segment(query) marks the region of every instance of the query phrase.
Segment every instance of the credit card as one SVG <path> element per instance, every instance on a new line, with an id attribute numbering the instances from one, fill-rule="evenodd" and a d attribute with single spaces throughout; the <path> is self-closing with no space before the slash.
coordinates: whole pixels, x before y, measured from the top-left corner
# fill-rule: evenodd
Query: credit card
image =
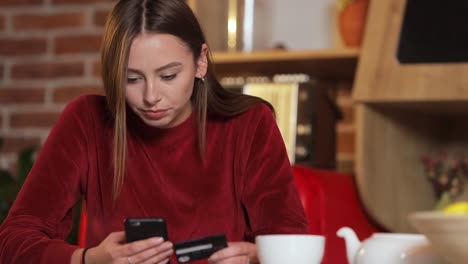
<path id="1" fill-rule="evenodd" d="M 201 238 L 174 243 L 175 254 L 179 263 L 185 263 L 201 259 L 207 258 L 217 251 L 223 248 L 227 247 L 227 240 L 225 234 L 218 234 Z"/>

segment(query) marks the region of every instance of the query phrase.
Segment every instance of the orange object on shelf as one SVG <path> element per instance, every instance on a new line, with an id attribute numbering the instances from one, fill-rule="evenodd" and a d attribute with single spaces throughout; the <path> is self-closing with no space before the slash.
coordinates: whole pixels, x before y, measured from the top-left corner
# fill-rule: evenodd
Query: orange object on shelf
<path id="1" fill-rule="evenodd" d="M 338 14 L 338 19 L 339 31 L 343 41 L 346 46 L 353 47 L 360 47 L 363 38 L 368 7 L 369 5 L 369 0 L 355 0 L 345 6 L 343 10 Z"/>

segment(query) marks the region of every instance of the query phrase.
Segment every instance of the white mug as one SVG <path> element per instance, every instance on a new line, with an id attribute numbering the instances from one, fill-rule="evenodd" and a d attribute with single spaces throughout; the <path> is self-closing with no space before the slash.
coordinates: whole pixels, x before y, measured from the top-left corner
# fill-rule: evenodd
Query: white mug
<path id="1" fill-rule="evenodd" d="M 320 264 L 323 257 L 325 242 L 325 237 L 320 235 L 280 234 L 282 235 L 260 235 L 256 237 L 256 241 L 258 257 L 261 264 L 283 264 L 287 263 L 302 264 Z"/>

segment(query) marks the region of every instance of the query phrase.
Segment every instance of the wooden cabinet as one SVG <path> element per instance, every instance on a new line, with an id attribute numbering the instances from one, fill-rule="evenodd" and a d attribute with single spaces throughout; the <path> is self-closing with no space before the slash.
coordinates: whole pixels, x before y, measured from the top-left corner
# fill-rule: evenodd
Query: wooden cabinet
<path id="1" fill-rule="evenodd" d="M 239 52 L 217 52 L 213 53 L 213 59 L 216 72 L 221 76 L 230 75 L 272 75 L 278 73 L 305 73 L 318 78 L 328 80 L 340 80 L 353 81 L 359 55 L 359 49 L 327 49 L 325 50 L 293 51 L 258 51 L 249 53 Z"/>
<path id="2" fill-rule="evenodd" d="M 353 89 L 353 98 L 356 104 L 357 131 L 356 170 L 358 184 L 362 198 L 371 215 L 391 230 L 400 231 L 414 231 L 407 219 L 408 213 L 419 210 L 431 210 L 436 199 L 429 183 L 426 179 L 420 159 L 421 155 L 431 150 L 443 150 L 448 152 L 463 151 L 468 152 L 468 64 L 461 63 L 417 64 L 400 64 L 396 58 L 399 36 L 406 0 L 377 0 L 371 2 L 368 16 L 366 32 Z"/>
<path id="3" fill-rule="evenodd" d="M 364 51 L 360 59 L 356 82 L 354 89 L 354 99 L 358 102 L 375 102 L 390 103 L 413 102 L 430 102 L 451 101 L 455 99 L 468 101 L 468 64 L 458 63 L 408 64 L 400 64 L 396 58 L 398 42 L 406 0 L 382 1 L 372 1 L 367 23 L 366 36 L 363 47 Z"/>

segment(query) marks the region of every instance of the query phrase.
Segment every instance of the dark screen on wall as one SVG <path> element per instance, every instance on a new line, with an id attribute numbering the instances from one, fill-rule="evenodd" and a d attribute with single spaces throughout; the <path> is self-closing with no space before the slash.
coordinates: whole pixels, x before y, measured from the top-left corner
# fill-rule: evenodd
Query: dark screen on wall
<path id="1" fill-rule="evenodd" d="M 454 62 L 468 62 L 468 0 L 408 0 L 406 6 L 397 54 L 397 57 L 400 63 L 431 63 Z"/>

